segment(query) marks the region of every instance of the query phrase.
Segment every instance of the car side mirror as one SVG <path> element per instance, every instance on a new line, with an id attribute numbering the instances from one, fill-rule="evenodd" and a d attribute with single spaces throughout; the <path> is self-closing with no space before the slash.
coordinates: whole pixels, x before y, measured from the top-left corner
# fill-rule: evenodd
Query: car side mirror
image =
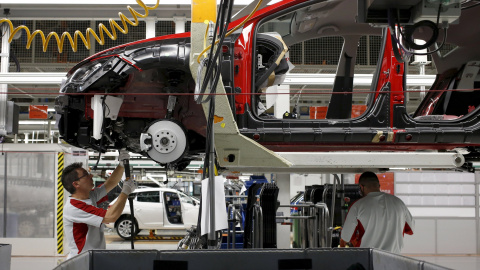
<path id="1" fill-rule="evenodd" d="M 194 201 L 192 201 L 194 206 L 196 206 L 198 204 Z"/>

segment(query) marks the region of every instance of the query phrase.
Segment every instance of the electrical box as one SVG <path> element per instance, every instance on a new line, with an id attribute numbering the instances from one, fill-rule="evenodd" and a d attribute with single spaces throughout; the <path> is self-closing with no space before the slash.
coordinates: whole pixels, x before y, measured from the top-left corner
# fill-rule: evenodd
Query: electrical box
<path id="1" fill-rule="evenodd" d="M 436 22 L 439 11 L 440 4 L 442 5 L 440 11 L 440 18 L 439 22 L 453 23 L 457 22 L 461 12 L 461 5 L 460 0 L 405 0 L 401 1 L 395 0 L 357 0 L 358 10 L 357 22 L 362 23 L 370 23 L 384 25 L 388 24 L 388 9 L 398 10 L 400 23 L 404 25 L 411 24 L 424 20 Z"/>
<path id="2" fill-rule="evenodd" d="M 358 13 L 357 22 L 362 23 L 388 24 L 388 9 L 398 9 L 399 11 L 400 22 L 404 24 L 411 22 L 411 12 L 413 7 L 422 2 L 422 0 L 405 0 L 401 1 L 395 0 L 357 0 L 358 9 Z"/>
<path id="3" fill-rule="evenodd" d="M 11 135 L 18 134 L 19 124 L 19 106 L 13 103 L 15 102 L 11 101 L 7 101 L 6 125 L 7 135 Z"/>
<path id="4" fill-rule="evenodd" d="M 415 23 L 425 20 L 435 22 L 436 24 L 438 18 L 439 23 L 447 23 L 449 24 L 454 23 L 458 23 L 458 19 L 461 14 L 461 7 L 460 0 L 424 0 L 416 6 L 413 11 L 412 22 Z"/>

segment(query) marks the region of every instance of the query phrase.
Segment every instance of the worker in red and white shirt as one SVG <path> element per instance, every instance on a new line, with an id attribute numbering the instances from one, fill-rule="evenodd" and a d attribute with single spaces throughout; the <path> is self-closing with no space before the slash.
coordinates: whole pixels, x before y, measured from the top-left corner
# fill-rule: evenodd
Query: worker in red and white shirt
<path id="1" fill-rule="evenodd" d="M 93 249 L 105 249 L 106 245 L 104 235 L 104 223 L 114 222 L 118 219 L 122 212 L 126 203 L 128 196 L 136 187 L 133 180 L 125 181 L 121 193 L 118 197 L 117 201 L 107 210 L 97 207 L 98 202 L 113 188 L 119 183 L 124 172 L 123 160 L 129 160 L 129 155 L 127 151 L 120 150 L 119 155 L 119 164 L 112 174 L 101 187 L 94 188 L 92 175 L 82 168 L 82 163 L 74 163 L 66 167 L 63 172 L 62 181 L 64 188 L 72 195 L 67 198 L 64 210 L 64 226 L 66 238 L 70 251 L 67 260 L 83 252 Z"/>
<path id="2" fill-rule="evenodd" d="M 381 192 L 378 178 L 374 172 L 364 172 L 359 179 L 359 184 L 363 197 L 354 203 L 350 208 L 348 213 L 341 233 L 340 246 L 343 247 L 347 246 L 377 248 L 395 253 L 399 253 L 403 247 L 403 238 L 405 233 L 412 235 L 414 230 L 414 221 L 412 216 L 405 204 L 396 196 Z"/>

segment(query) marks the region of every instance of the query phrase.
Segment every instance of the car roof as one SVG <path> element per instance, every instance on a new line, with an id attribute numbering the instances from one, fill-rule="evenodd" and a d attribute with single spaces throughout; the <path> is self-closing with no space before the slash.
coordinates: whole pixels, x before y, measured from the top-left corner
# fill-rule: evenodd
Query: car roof
<path id="1" fill-rule="evenodd" d="M 135 190 L 134 193 L 142 192 L 155 191 L 161 191 L 178 192 L 183 192 L 176 189 L 168 188 L 163 188 L 161 187 L 157 188 L 147 187 L 143 187 Z"/>

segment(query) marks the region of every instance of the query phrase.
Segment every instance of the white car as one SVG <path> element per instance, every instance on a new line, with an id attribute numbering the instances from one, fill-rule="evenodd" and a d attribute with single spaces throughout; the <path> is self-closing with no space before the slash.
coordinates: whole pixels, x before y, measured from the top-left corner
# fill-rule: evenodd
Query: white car
<path id="1" fill-rule="evenodd" d="M 197 224 L 200 203 L 198 199 L 191 197 L 180 191 L 168 188 L 138 188 L 133 192 L 136 196 L 133 202 L 136 227 L 135 236 L 141 230 L 145 229 L 150 230 L 156 229 L 173 230 L 177 229 L 182 233 L 193 225 Z M 127 201 L 124 209 L 118 220 L 114 223 L 105 224 L 109 228 L 115 228 L 119 236 L 125 239 L 130 239 L 130 226 L 131 222 L 129 201 Z M 111 205 L 116 202 L 116 199 L 109 204 Z"/>

